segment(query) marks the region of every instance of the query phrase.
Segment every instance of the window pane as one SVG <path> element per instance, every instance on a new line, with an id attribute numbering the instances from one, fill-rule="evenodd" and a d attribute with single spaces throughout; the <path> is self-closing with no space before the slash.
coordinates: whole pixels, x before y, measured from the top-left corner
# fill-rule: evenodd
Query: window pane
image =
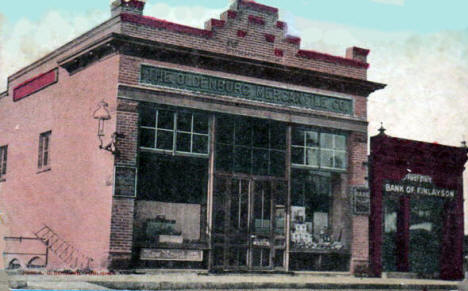
<path id="1" fill-rule="evenodd" d="M 308 248 L 312 249 L 317 248 L 322 249 L 322 246 L 313 244 L 312 242 L 331 241 L 336 238 L 336 234 L 332 233 L 329 223 L 330 221 L 332 201 L 329 192 L 331 180 L 329 176 L 323 176 L 327 173 L 307 170 L 293 169 L 291 177 L 291 196 L 292 200 L 291 215 L 291 238 L 292 248 Z"/>
<path id="2" fill-rule="evenodd" d="M 140 109 L 140 115 L 141 125 L 144 126 L 151 127 L 155 127 L 156 121 L 156 111 L 154 108 L 147 106 L 142 106 Z"/>
<path id="3" fill-rule="evenodd" d="M 217 116 L 216 119 L 216 142 L 219 143 L 231 144 L 233 143 L 234 135 L 234 119 L 227 116 Z"/>
<path id="4" fill-rule="evenodd" d="M 346 149 L 346 140 L 345 136 L 341 135 L 335 135 L 335 149 L 344 150 Z"/>
<path id="5" fill-rule="evenodd" d="M 321 158 L 321 166 L 323 167 L 332 168 L 333 166 L 333 151 L 329 150 L 321 150 L 320 154 Z"/>
<path id="6" fill-rule="evenodd" d="M 304 164 L 304 148 L 296 147 L 292 147 L 291 150 L 291 162 L 295 164 Z"/>
<path id="7" fill-rule="evenodd" d="M 232 172 L 233 168 L 233 146 L 229 145 L 225 145 L 217 144 L 216 147 L 216 157 L 215 155 L 216 166 L 217 170 L 222 171 L 228 172 Z"/>
<path id="8" fill-rule="evenodd" d="M 235 147 L 234 150 L 234 171 L 237 172 L 245 173 L 250 174 L 251 158 L 251 152 L 250 148 L 239 147 Z"/>
<path id="9" fill-rule="evenodd" d="M 329 196 L 330 194 L 331 187 L 330 186 L 331 181 L 330 177 L 320 176 L 319 181 L 319 188 L 318 190 L 320 195 Z"/>
<path id="10" fill-rule="evenodd" d="M 319 145 L 318 137 L 318 133 L 313 131 L 307 131 L 305 132 L 306 140 L 306 146 L 309 147 L 318 147 Z"/>
<path id="11" fill-rule="evenodd" d="M 302 129 L 296 128 L 294 127 L 292 131 L 292 145 L 304 146 L 304 132 Z"/>
<path id="12" fill-rule="evenodd" d="M 249 119 L 243 118 L 239 118 L 236 123 L 235 138 L 235 143 L 236 145 L 240 145 L 251 146 L 252 140 L 252 133 L 251 122 Z"/>
<path id="13" fill-rule="evenodd" d="M 208 136 L 202 135 L 193 135 L 193 147 L 192 151 L 195 153 L 200 153 L 204 154 L 208 153 Z"/>
<path id="14" fill-rule="evenodd" d="M 44 152 L 43 165 L 43 166 L 47 166 L 49 164 L 48 159 L 48 152 L 46 152 L 48 151 Z"/>
<path id="15" fill-rule="evenodd" d="M 44 136 L 44 150 L 47 151 L 49 147 L 49 136 L 48 134 Z"/>
<path id="16" fill-rule="evenodd" d="M 145 147 L 154 148 L 155 134 L 155 130 L 151 129 L 143 129 L 143 127 L 140 131 L 140 146 Z"/>
<path id="17" fill-rule="evenodd" d="M 179 112 L 177 115 L 177 130 L 180 131 L 191 132 L 192 122 L 192 114 L 190 113 L 183 113 Z"/>
<path id="18" fill-rule="evenodd" d="M 267 121 L 263 120 L 256 120 L 253 124 L 253 146 L 256 147 L 268 148 L 269 144 L 269 125 Z"/>
<path id="19" fill-rule="evenodd" d="M 194 132 L 199 133 L 208 134 L 209 123 L 209 119 L 208 115 L 204 114 L 194 114 Z"/>
<path id="20" fill-rule="evenodd" d="M 286 127 L 285 125 L 278 122 L 271 122 L 270 127 L 270 144 L 271 148 L 276 149 L 286 149 Z"/>
<path id="21" fill-rule="evenodd" d="M 3 157 L 3 164 L 1 165 L 2 169 L 1 175 L 5 175 L 6 174 L 7 162 L 7 146 L 4 146 L 0 148 L 0 162 L 2 162 L 2 155 Z"/>
<path id="22" fill-rule="evenodd" d="M 277 176 L 284 176 L 285 172 L 285 152 L 279 151 L 270 151 L 270 175 Z"/>
<path id="23" fill-rule="evenodd" d="M 177 146 L 176 151 L 186 152 L 190 152 L 191 138 L 191 134 L 183 133 L 179 133 L 178 131 L 177 136 Z"/>
<path id="24" fill-rule="evenodd" d="M 173 148 L 173 132 L 169 131 L 158 130 L 157 142 L 157 146 L 155 146 L 159 149 L 172 150 Z"/>
<path id="25" fill-rule="evenodd" d="M 203 203 L 206 199 L 207 178 L 208 170 L 208 163 L 206 159 L 202 159 L 189 157 L 168 157 L 155 153 L 141 152 L 139 160 L 138 183 L 138 198 L 145 200 L 152 200 L 164 202 L 183 203 Z"/>
<path id="26" fill-rule="evenodd" d="M 304 189 L 303 179 L 302 175 L 297 172 L 298 171 L 294 171 L 292 172 L 291 193 L 291 204 L 295 206 L 305 206 L 305 202 Z"/>
<path id="27" fill-rule="evenodd" d="M 338 151 L 334 153 L 335 155 L 335 163 L 334 167 L 340 169 L 344 169 L 346 168 L 346 164 L 345 160 L 346 156 L 345 152 L 340 152 Z"/>
<path id="28" fill-rule="evenodd" d="M 325 133 L 321 133 L 320 138 L 320 146 L 323 148 L 332 149 L 333 147 L 333 135 L 331 134 Z"/>
<path id="29" fill-rule="evenodd" d="M 158 113 L 158 128 L 169 129 L 173 129 L 174 125 L 174 112 L 165 110 L 159 110 Z"/>
<path id="30" fill-rule="evenodd" d="M 268 150 L 261 150 L 255 149 L 253 152 L 253 165 L 252 170 L 253 168 L 253 174 L 258 175 L 268 175 L 268 165 L 269 155 Z"/>
<path id="31" fill-rule="evenodd" d="M 306 165 L 313 166 L 318 166 L 318 149 L 306 149 Z"/>

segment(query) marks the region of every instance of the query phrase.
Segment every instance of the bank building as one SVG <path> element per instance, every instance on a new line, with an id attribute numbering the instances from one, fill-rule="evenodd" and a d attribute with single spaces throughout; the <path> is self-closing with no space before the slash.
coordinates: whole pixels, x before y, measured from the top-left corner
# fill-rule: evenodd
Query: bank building
<path id="1" fill-rule="evenodd" d="M 235 1 L 219 18 L 206 21 L 204 30 L 142 15 L 146 2 L 137 0 L 117 1 L 111 3 L 111 18 L 8 77 L 8 90 L 0 95 L 0 181 L 2 206 L 7 214 L 9 228 L 3 257 L 7 267 L 94 270 L 152 268 L 186 268 L 216 271 L 329 271 L 364 272 L 372 266 L 369 254 L 369 217 L 371 210 L 369 199 L 367 151 L 367 97 L 386 85 L 367 80 L 367 49 L 350 46 L 342 57 L 301 48 L 301 37 L 288 34 L 287 24 L 279 19 L 277 8 L 246 0 Z"/>

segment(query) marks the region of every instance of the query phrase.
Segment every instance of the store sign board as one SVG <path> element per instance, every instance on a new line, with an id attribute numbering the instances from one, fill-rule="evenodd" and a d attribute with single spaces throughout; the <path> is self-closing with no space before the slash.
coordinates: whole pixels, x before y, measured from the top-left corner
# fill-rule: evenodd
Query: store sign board
<path id="1" fill-rule="evenodd" d="M 328 96 L 293 90 L 263 85 L 247 82 L 195 73 L 146 65 L 142 65 L 140 75 L 140 83 L 143 84 L 168 87 L 187 90 L 209 94 L 222 95 L 250 100 L 290 106 L 301 107 L 350 115 L 353 115 L 353 103 L 351 99 L 347 99 Z"/>
<path id="2" fill-rule="evenodd" d="M 444 198 L 454 198 L 456 192 L 455 190 L 440 188 L 435 186 L 432 181 L 432 177 L 425 175 L 415 174 L 409 173 L 400 181 L 384 181 L 383 188 L 384 194 L 411 195 L 420 195 L 437 197 Z"/>
<path id="3" fill-rule="evenodd" d="M 199 261 L 199 262 L 203 261 L 203 251 L 201 250 L 172 249 L 160 249 L 145 248 L 141 249 L 140 258 L 142 260 L 161 260 L 166 261 L 164 260 L 179 261 Z"/>
<path id="4" fill-rule="evenodd" d="M 351 188 L 353 203 L 353 210 L 355 215 L 369 215 L 370 213 L 370 192 L 368 187 L 364 186 L 356 186 Z"/>

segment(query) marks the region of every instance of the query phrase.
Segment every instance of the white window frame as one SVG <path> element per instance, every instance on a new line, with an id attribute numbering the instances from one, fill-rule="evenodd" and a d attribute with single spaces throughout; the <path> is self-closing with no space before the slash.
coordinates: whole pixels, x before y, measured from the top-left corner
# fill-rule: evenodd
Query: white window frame
<path id="1" fill-rule="evenodd" d="M 347 136 L 344 134 L 338 134 L 330 132 L 322 131 L 314 129 L 307 129 L 299 127 L 294 130 L 303 130 L 303 145 L 298 145 L 293 144 L 291 139 L 291 149 L 296 148 L 303 149 L 303 163 L 295 163 L 291 162 L 291 166 L 295 168 L 314 169 L 322 169 L 338 171 L 347 171 Z M 307 150 L 317 150 L 317 164 L 315 165 L 307 164 Z M 333 159 L 332 166 L 324 166 L 322 163 L 322 152 L 331 152 Z M 313 133 L 317 135 L 318 142 L 318 146 L 307 146 L 307 133 Z M 322 144 L 322 135 L 330 135 L 332 138 L 332 143 L 331 147 L 324 147 Z M 344 154 L 343 167 L 336 167 L 336 153 Z M 338 137 L 344 137 L 345 147 L 344 149 L 338 149 L 337 146 L 337 141 L 336 141 Z"/>
<path id="2" fill-rule="evenodd" d="M 147 151 L 150 151 L 175 155 L 185 156 L 200 157 L 208 158 L 210 150 L 210 125 L 211 119 L 207 113 L 198 113 L 201 114 L 205 114 L 208 118 L 208 122 L 207 126 L 208 130 L 207 133 L 199 133 L 194 130 L 195 116 L 198 112 L 188 111 L 180 111 L 176 109 L 169 109 L 155 108 L 155 127 L 148 126 L 144 126 L 140 125 L 141 129 L 154 130 L 154 147 L 148 147 L 140 146 L 140 149 Z M 173 134 L 172 149 L 163 149 L 157 148 L 158 135 L 158 131 L 172 132 Z M 173 116 L 173 125 L 172 129 L 162 128 L 158 128 L 159 116 L 159 112 L 162 110 L 172 112 Z M 191 114 L 191 128 L 190 132 L 186 131 L 178 130 L 177 126 L 179 113 Z M 179 133 L 190 134 L 190 152 L 177 150 L 177 136 Z M 194 136 L 203 136 L 207 138 L 207 144 L 206 153 L 201 153 L 193 152 L 193 142 Z"/>
<path id="3" fill-rule="evenodd" d="M 50 153 L 51 135 L 52 131 L 48 131 L 41 133 L 39 136 L 39 140 L 38 161 L 38 168 L 39 170 L 50 169 L 51 160 L 50 157 Z"/>

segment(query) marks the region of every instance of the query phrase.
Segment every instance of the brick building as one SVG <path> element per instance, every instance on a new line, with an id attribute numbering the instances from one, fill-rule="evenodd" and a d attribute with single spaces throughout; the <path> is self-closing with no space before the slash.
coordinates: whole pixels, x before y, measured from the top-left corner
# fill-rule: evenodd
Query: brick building
<path id="1" fill-rule="evenodd" d="M 207 268 L 211 270 L 364 270 L 368 263 L 368 212 L 366 208 L 367 112 L 367 96 L 385 85 L 367 81 L 367 49 L 347 48 L 345 58 L 300 48 L 300 37 L 287 35 L 287 23 L 278 20 L 278 9 L 247 0 L 237 1 L 217 19 L 211 19 L 200 29 L 143 16 L 144 1 L 121 1 L 112 2 L 110 19 L 9 77 L 7 91 L 0 95 L 0 169 L 1 199 L 8 215 L 9 229 L 4 257 L 9 267 L 46 266 L 50 269 L 93 269 L 153 267 Z"/>
<path id="2" fill-rule="evenodd" d="M 369 184 L 371 192 L 370 239 L 370 258 L 371 270 L 375 276 L 380 276 L 382 272 L 398 272 L 411 273 L 427 278 L 438 278 L 450 280 L 460 280 L 464 278 L 463 265 L 464 214 L 463 205 L 463 172 L 467 157 L 466 143 L 461 147 L 456 147 L 397 138 L 386 135 L 382 127 L 379 134 L 370 138 L 370 177 Z"/>

